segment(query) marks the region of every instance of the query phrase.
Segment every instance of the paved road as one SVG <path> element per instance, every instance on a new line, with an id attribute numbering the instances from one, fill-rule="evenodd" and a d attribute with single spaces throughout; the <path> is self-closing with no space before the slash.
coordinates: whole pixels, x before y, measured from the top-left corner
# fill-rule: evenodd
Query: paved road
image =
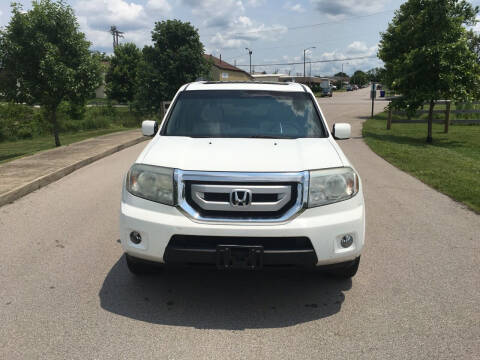
<path id="1" fill-rule="evenodd" d="M 0 359 L 131 359 L 135 358 L 150 359 L 262 359 L 473 359 L 480 354 L 480 290 L 479 263 L 480 217 L 393 167 L 371 152 L 359 137 L 361 117 L 369 114 L 368 89 L 353 93 L 335 94 L 334 98 L 320 100 L 330 123 L 344 121 L 354 124 L 355 138 L 340 143 L 363 177 L 367 206 L 367 244 L 359 272 L 353 281 L 338 281 L 312 273 L 218 273 L 214 271 L 168 271 L 161 277 L 134 278 L 126 270 L 117 234 L 120 189 L 122 176 L 145 144 L 129 148 L 79 170 L 63 179 L 0 209 L 1 258 L 0 266 Z"/>

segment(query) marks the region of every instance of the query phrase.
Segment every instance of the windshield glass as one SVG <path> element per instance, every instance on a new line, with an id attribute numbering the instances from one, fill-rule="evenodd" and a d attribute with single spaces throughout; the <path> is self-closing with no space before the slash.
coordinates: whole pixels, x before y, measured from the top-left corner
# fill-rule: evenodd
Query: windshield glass
<path id="1" fill-rule="evenodd" d="M 231 91 L 219 90 L 207 91 L 185 91 L 180 93 L 162 135 L 171 136 L 208 137 L 217 138 L 221 137 L 272 138 L 301 138 L 326 137 L 321 121 L 309 94 L 301 92 L 280 92 L 235 90 Z"/>

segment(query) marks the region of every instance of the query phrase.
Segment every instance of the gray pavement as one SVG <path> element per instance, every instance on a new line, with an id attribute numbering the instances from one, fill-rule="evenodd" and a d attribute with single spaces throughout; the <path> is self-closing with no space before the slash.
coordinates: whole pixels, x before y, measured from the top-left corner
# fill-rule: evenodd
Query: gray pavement
<path id="1" fill-rule="evenodd" d="M 147 137 L 143 137 L 140 130 L 131 130 L 128 131 L 117 132 L 89 139 L 68 145 L 40 152 L 33 155 L 14 160 L 0 165 L 0 206 L 6 204 L 59 179 L 72 172 L 84 166 L 123 149 L 148 139 Z"/>
<path id="2" fill-rule="evenodd" d="M 352 93 L 334 95 L 333 99 L 321 99 L 322 105 L 330 124 L 341 121 L 353 124 L 356 137 L 340 144 L 359 171 L 364 182 L 367 208 L 367 243 L 358 274 L 352 281 L 340 281 L 306 272 L 220 273 L 213 271 L 168 270 L 163 275 L 137 279 L 127 272 L 118 239 L 118 216 L 122 176 L 146 144 L 140 144 L 93 163 L 0 209 L 0 225 L 2 257 L 0 265 L 0 359 L 378 359 L 477 359 L 480 352 L 480 297 L 479 252 L 480 216 L 393 167 L 369 150 L 360 137 L 361 118 L 369 113 L 368 88 Z"/>

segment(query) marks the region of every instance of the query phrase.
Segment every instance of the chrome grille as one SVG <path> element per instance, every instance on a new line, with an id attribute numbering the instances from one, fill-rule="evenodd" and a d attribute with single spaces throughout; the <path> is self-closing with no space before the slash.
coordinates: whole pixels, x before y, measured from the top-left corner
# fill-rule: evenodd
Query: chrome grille
<path id="1" fill-rule="evenodd" d="M 209 211 L 239 211 L 243 212 L 247 211 L 252 212 L 258 211 L 265 212 L 279 211 L 290 201 L 292 191 L 290 185 L 263 185 L 233 184 L 231 185 L 191 184 L 191 193 L 192 199 L 201 209 Z M 235 197 L 237 193 L 245 194 L 245 204 L 239 205 L 235 204 Z M 264 196 L 262 195 L 272 195 L 272 197 Z"/>
<path id="2" fill-rule="evenodd" d="M 308 193 L 308 172 L 290 173 L 252 173 L 222 172 L 207 172 L 175 170 L 175 176 L 178 207 L 193 220 L 201 222 L 234 223 L 275 223 L 288 221 L 305 207 Z"/>

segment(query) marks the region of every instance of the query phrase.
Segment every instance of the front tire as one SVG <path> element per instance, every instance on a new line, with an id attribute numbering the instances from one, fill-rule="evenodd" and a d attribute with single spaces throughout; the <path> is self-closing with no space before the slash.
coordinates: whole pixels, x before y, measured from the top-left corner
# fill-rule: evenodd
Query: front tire
<path id="1" fill-rule="evenodd" d="M 339 268 L 333 269 L 330 272 L 333 276 L 346 279 L 351 278 L 355 276 L 358 270 L 360 261 L 360 256 L 354 260 L 346 265 Z"/>
<path id="2" fill-rule="evenodd" d="M 137 276 L 145 275 L 150 274 L 157 273 L 161 270 L 161 266 L 134 257 L 128 254 L 125 254 L 126 263 L 128 268 L 131 273 Z"/>

